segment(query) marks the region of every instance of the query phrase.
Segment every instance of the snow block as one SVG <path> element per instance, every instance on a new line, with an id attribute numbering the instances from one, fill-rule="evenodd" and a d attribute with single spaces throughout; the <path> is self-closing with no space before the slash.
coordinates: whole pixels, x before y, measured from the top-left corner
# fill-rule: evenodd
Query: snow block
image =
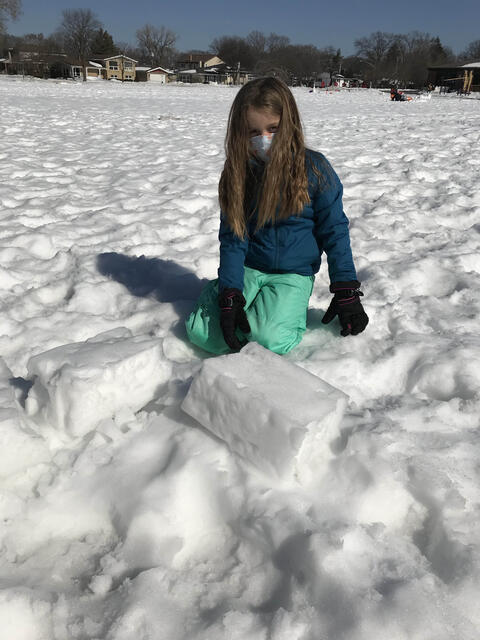
<path id="1" fill-rule="evenodd" d="M 304 464 L 313 472 L 321 459 L 329 459 L 333 456 L 330 446 L 333 441 L 339 437 L 339 426 L 348 398 L 344 393 L 312 374 L 255 343 L 249 343 L 240 352 L 205 360 L 200 370 L 194 379 L 181 408 L 208 430 L 225 442 L 233 453 L 238 454 L 263 471 L 273 472 L 279 476 L 291 475 L 305 476 Z"/>
<path id="2" fill-rule="evenodd" d="M 47 447 L 42 438 L 32 430 L 22 416 L 22 411 L 17 402 L 12 384 L 13 375 L 1 357 L 0 360 L 0 481 L 19 473 L 34 465 L 49 461 L 50 455 Z"/>
<path id="3" fill-rule="evenodd" d="M 73 437 L 82 436 L 95 428 L 101 420 L 113 417 L 126 410 L 138 411 L 154 398 L 159 387 L 167 381 L 171 374 L 171 365 L 163 356 L 161 341 L 143 336 L 133 337 L 130 331 L 123 329 L 98 335 L 85 342 L 65 345 L 32 357 L 27 364 L 29 375 L 36 380 L 27 400 L 27 409 L 40 415 L 42 420 Z"/>

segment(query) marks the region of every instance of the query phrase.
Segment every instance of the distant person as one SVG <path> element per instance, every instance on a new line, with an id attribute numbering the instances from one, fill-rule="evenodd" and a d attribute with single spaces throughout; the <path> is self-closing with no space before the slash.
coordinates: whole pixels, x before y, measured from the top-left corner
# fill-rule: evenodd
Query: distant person
<path id="1" fill-rule="evenodd" d="M 405 101 L 405 97 L 402 93 L 397 90 L 397 88 L 392 86 L 390 92 L 390 96 L 392 101 Z"/>
<path id="2" fill-rule="evenodd" d="M 287 353 L 300 342 L 305 331 L 308 304 L 323 252 L 327 254 L 332 300 L 322 320 L 326 324 L 338 316 L 343 336 L 356 335 L 365 329 L 369 320 L 360 301 L 361 292 L 351 252 L 348 222 L 342 207 L 342 184 L 327 159 L 321 153 L 305 148 L 300 116 L 293 95 L 287 86 L 275 77 L 252 80 L 239 90 L 231 107 L 226 138 L 226 158 L 219 185 L 220 215 L 220 262 L 217 279 L 209 283 L 201 294 L 196 308 L 185 323 L 190 341 L 212 353 L 220 354 L 238 350 L 250 339 L 279 354 Z"/>

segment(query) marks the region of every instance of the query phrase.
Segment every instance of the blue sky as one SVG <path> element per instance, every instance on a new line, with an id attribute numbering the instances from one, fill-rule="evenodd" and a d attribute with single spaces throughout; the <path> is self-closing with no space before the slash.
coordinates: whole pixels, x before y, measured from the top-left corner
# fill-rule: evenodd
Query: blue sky
<path id="1" fill-rule="evenodd" d="M 148 23 L 158 26 L 163 24 L 178 34 L 177 48 L 181 50 L 196 49 L 207 50 L 213 38 L 223 35 L 246 35 L 253 30 L 288 35 L 294 44 L 313 44 L 321 48 L 330 45 L 341 48 L 343 55 L 354 54 L 354 40 L 378 30 L 396 33 L 406 33 L 416 30 L 440 37 L 442 43 L 451 47 L 457 53 L 474 40 L 480 39 L 480 0 L 404 0 L 393 4 L 385 0 L 328 0 L 322 3 L 317 0 L 236 0 L 205 0 L 201 2 L 190 0 L 163 3 L 153 0 L 99 0 L 91 3 L 87 0 L 45 0 L 22 0 L 23 14 L 18 20 L 6 23 L 8 32 L 15 35 L 41 32 L 48 36 L 60 23 L 62 10 L 68 8 L 91 8 L 115 41 L 135 44 L 135 30 Z"/>

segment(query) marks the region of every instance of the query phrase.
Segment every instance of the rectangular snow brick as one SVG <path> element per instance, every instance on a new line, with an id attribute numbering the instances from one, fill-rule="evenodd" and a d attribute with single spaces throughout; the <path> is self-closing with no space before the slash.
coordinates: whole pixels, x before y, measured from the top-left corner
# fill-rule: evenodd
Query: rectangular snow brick
<path id="1" fill-rule="evenodd" d="M 345 394 L 314 375 L 255 343 L 250 343 L 238 353 L 207 359 L 193 381 L 182 406 L 183 410 L 198 421 L 201 425 L 225 442 L 233 453 L 238 454 L 265 472 L 273 471 L 278 475 L 297 474 L 302 463 L 310 464 L 314 461 L 331 457 L 330 445 L 339 435 L 339 426 L 348 398 Z"/>
<path id="2" fill-rule="evenodd" d="M 170 378 L 172 365 L 163 357 L 161 341 L 143 336 L 132 337 L 131 332 L 125 328 L 102 334 L 84 342 L 64 345 L 32 357 L 28 363 L 28 372 L 36 380 L 26 403 L 30 413 L 37 413 L 53 427 L 75 437 L 82 436 L 94 429 L 101 420 L 113 417 L 125 409 L 135 413 L 153 399 L 158 388 Z"/>

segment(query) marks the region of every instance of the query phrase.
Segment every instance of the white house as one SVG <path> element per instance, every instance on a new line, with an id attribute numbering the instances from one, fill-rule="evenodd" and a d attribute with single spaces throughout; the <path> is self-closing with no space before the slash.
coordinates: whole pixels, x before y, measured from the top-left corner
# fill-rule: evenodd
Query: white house
<path id="1" fill-rule="evenodd" d="M 147 71 L 147 79 L 152 82 L 164 84 L 168 81 L 168 75 L 172 73 L 172 72 L 161 67 L 155 67 Z"/>

